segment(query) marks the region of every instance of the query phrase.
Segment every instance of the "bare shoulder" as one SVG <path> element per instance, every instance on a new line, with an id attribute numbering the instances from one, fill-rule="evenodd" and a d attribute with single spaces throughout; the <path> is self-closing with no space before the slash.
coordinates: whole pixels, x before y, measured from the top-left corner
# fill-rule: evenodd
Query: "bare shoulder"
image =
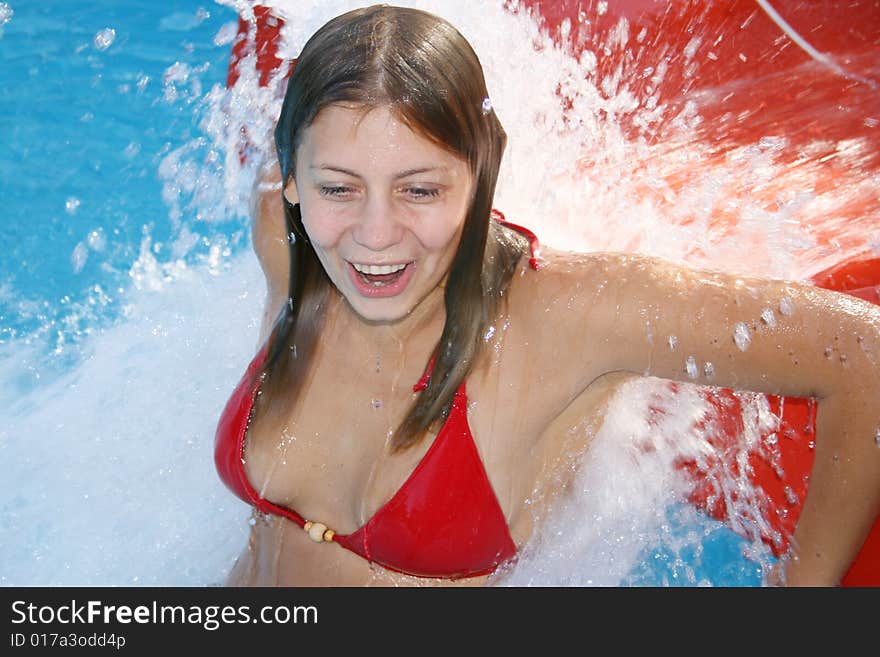
<path id="1" fill-rule="evenodd" d="M 536 269 L 531 266 L 527 258 L 522 259 L 514 275 L 508 294 L 508 327 L 504 351 L 513 353 L 523 380 L 528 380 L 530 413 L 550 424 L 579 396 L 590 383 L 608 371 L 607 346 L 613 336 L 615 311 L 620 282 L 629 270 L 637 267 L 635 259 L 624 254 L 608 253 L 575 253 L 542 246 Z"/>
<path id="2" fill-rule="evenodd" d="M 544 246 L 540 250 L 537 269 L 529 268 L 526 263 L 521 263 L 521 270 L 528 270 L 530 275 L 520 272 L 521 283 L 517 286 L 532 302 L 554 305 L 563 301 L 567 307 L 574 300 L 584 297 L 592 300 L 603 299 L 623 286 L 642 279 L 646 282 L 660 278 L 672 278 L 683 269 L 669 261 L 639 254 L 616 252 L 575 252 Z"/>
<path id="3" fill-rule="evenodd" d="M 544 294 L 551 297 L 557 294 L 570 298 L 584 292 L 598 298 L 633 285 L 683 286 L 693 281 L 707 282 L 733 278 L 728 274 L 717 270 L 696 268 L 664 258 L 629 252 L 591 252 L 581 253 L 543 247 L 541 251 L 541 267 L 536 271 L 535 283 Z"/>
<path id="4" fill-rule="evenodd" d="M 252 237 L 254 249 L 266 276 L 270 290 L 286 284 L 287 256 L 287 240 L 281 192 L 281 181 L 279 167 L 275 164 L 263 169 L 259 175 L 252 193 Z"/>
<path id="5" fill-rule="evenodd" d="M 261 323 L 260 344 L 264 341 L 286 298 L 289 275 L 289 260 L 288 243 L 281 192 L 281 181 L 280 172 L 277 163 L 263 168 L 257 178 L 252 194 L 252 239 L 253 247 L 265 277 L 267 294 Z"/>
<path id="6" fill-rule="evenodd" d="M 564 356 L 565 350 L 573 347 L 571 340 L 588 332 L 599 340 L 604 339 L 613 328 L 621 297 L 626 289 L 633 285 L 659 285 L 660 278 L 675 279 L 674 266 L 661 260 L 633 254 L 606 252 L 581 253 L 561 250 L 550 247 L 542 247 L 537 269 L 532 269 L 524 259 L 511 287 L 511 314 L 534 339 L 530 343 L 533 353 L 542 361 Z"/>

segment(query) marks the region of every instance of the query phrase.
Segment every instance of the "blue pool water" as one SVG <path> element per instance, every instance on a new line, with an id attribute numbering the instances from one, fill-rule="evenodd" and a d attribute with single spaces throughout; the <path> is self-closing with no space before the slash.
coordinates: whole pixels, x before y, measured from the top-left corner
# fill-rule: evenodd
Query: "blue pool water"
<path id="1" fill-rule="evenodd" d="M 231 9 L 206 2 L 68 2 L 58 1 L 5 3 L 14 13 L 1 30 L 0 119 L 6 147 L 0 165 L 0 192 L 3 204 L 3 245 L 0 262 L 3 278 L 0 311 L 4 339 L 44 332 L 53 348 L 76 340 L 82 332 L 115 316 L 144 237 L 150 238 L 156 258 L 183 257 L 191 260 L 219 235 L 236 236 L 243 224 L 240 217 L 213 215 L 200 222 L 192 212 L 178 220 L 171 217 L 171 204 L 164 199 L 158 164 L 169 151 L 187 144 L 198 134 L 199 100 L 212 85 L 224 82 L 229 46 L 213 43 L 222 25 L 236 19 Z M 174 244 L 184 223 L 193 231 L 192 244 Z M 174 65 L 178 80 L 168 72 Z"/>
<path id="2" fill-rule="evenodd" d="M 264 283 L 251 252 L 245 206 L 222 184 L 224 155 L 204 124 L 218 112 L 210 90 L 222 91 L 236 14 L 228 6 L 187 0 L 20 1 L 0 2 L 0 132 L 4 146 L 0 160 L 0 405 L 0 457 L 8 464 L 0 487 L 0 585 L 202 585 L 220 582 L 245 542 L 247 509 L 221 486 L 212 470 L 213 422 L 254 348 Z M 759 585 L 761 566 L 742 555 L 748 545 L 716 522 L 672 506 L 656 534 L 636 548 L 637 557 L 615 581 L 624 585 Z M 589 571 L 572 583 L 592 583 L 598 579 Z M 525 579 L 542 584 L 540 573 Z"/>
<path id="3" fill-rule="evenodd" d="M 12 465 L 2 482 L 0 582 L 7 584 L 198 584 L 218 581 L 243 542 L 243 509 L 232 504 L 211 472 L 212 423 L 242 364 L 233 359 L 218 376 L 215 363 L 204 364 L 203 378 L 188 376 L 187 368 L 223 352 L 245 358 L 255 338 L 245 316 L 236 349 L 214 336 L 211 322 L 224 304 L 249 293 L 257 304 L 261 283 L 246 261 L 230 286 L 222 276 L 234 258 L 247 250 L 245 217 L 196 193 L 211 186 L 185 180 L 191 169 L 208 176 L 214 169 L 211 150 L 198 141 L 206 109 L 203 98 L 212 87 L 223 84 L 236 15 L 231 9 L 208 2 L 3 2 L 0 32 L 0 117 L 4 146 L 0 166 L 3 229 L 0 246 L 0 397 L 4 418 L 0 434 L 0 452 Z M 208 538 L 194 518 L 210 512 L 221 530 Z M 228 549 L 205 570 L 195 551 L 221 552 L 225 542 Z M 181 163 L 175 174 L 161 174 L 170 157 Z M 199 330 L 192 312 L 208 318 Z M 210 284 L 228 285 L 214 292 L 212 304 Z"/>

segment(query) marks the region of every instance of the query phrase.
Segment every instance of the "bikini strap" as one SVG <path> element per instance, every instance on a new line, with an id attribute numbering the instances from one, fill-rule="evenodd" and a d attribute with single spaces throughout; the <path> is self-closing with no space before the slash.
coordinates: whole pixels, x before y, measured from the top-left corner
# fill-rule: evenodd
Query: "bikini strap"
<path id="1" fill-rule="evenodd" d="M 530 248 L 530 258 L 529 263 L 533 270 L 539 270 L 542 264 L 540 252 L 540 244 L 537 237 L 534 232 L 522 226 L 507 221 L 504 214 L 500 211 L 493 208 L 491 211 L 491 218 L 501 225 L 520 233 L 529 240 Z"/>

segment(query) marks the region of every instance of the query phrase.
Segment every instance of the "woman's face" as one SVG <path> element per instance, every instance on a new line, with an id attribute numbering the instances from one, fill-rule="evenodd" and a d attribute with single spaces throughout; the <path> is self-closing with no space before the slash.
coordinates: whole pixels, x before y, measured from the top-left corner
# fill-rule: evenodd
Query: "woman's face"
<path id="1" fill-rule="evenodd" d="M 370 322 L 395 322 L 409 315 L 423 300 L 443 285 L 459 242 L 473 182 L 467 162 L 409 129 L 384 106 L 368 109 L 335 105 L 324 108 L 305 131 L 296 155 L 295 182 L 305 229 L 326 273 L 357 314 Z"/>

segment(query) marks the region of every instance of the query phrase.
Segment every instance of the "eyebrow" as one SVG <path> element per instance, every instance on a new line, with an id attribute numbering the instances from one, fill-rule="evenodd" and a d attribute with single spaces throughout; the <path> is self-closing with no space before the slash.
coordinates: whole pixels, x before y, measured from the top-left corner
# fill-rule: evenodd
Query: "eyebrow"
<path id="1" fill-rule="evenodd" d="M 396 173 L 394 177 L 395 180 L 405 178 L 409 176 L 435 171 L 442 172 L 447 171 L 447 167 L 443 166 L 437 167 L 420 167 L 409 169 Z M 346 168 L 328 165 L 313 166 L 309 169 L 316 170 L 331 171 L 357 178 L 363 178 L 359 174 Z"/>

